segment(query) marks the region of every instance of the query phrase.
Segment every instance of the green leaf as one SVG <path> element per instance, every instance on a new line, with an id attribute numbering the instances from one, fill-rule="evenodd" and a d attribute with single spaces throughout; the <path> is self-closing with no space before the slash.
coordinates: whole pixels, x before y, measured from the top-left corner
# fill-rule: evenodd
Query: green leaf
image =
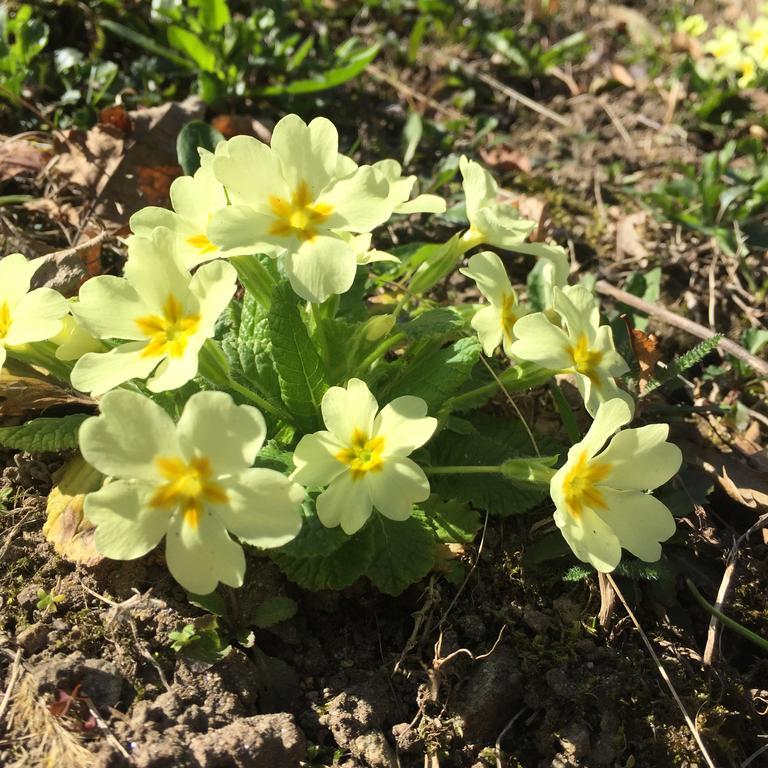
<path id="1" fill-rule="evenodd" d="M 303 62 L 306 57 L 311 51 L 314 46 L 314 37 L 310 34 L 304 41 L 289 58 L 286 64 L 286 71 L 291 72 L 299 67 Z"/>
<path id="2" fill-rule="evenodd" d="M 75 414 L 57 418 L 50 418 L 46 417 L 34 419 L 18 426 L 0 428 L 0 446 L 7 448 L 32 452 L 49 452 L 75 449 L 78 445 L 77 438 L 79 427 L 89 415 L 83 414 Z"/>
<path id="3" fill-rule="evenodd" d="M 297 305 L 297 296 L 286 282 L 274 288 L 271 306 L 267 316 L 268 335 L 271 342 L 273 358 L 283 402 L 294 417 L 295 423 L 306 432 L 312 432 L 320 427 L 319 415 L 321 399 L 327 388 L 327 384 L 320 356 L 311 341 Z"/>
<path id="4" fill-rule="evenodd" d="M 434 535 L 428 526 L 416 517 L 411 517 L 404 521 L 393 521 L 375 512 L 364 531 L 371 540 L 373 555 L 366 569 L 365 573 L 376 587 L 386 594 L 398 595 L 409 586 L 422 578 L 432 569 L 435 560 L 436 544 Z"/>
<path id="5" fill-rule="evenodd" d="M 364 574 L 374 555 L 374 542 L 365 529 L 354 536 L 348 537 L 345 543 L 334 551 L 323 556 L 298 558 L 287 555 L 278 550 L 270 552 L 272 558 L 287 577 L 300 586 L 313 591 L 325 589 L 339 590 L 349 586 Z"/>
<path id="6" fill-rule="evenodd" d="M 477 434 L 459 436 L 444 429 L 430 445 L 430 452 L 435 466 L 499 465 L 507 459 L 517 456 L 531 456 L 534 452 L 526 431 L 517 421 L 498 419 L 482 419 L 478 417 L 476 421 Z M 541 504 L 548 496 L 546 489 L 518 487 L 499 474 L 457 475 L 435 475 L 430 478 L 432 490 L 445 498 L 451 498 L 466 502 L 477 508 L 497 516 L 506 516 L 524 513 Z M 551 446 L 540 439 L 540 450 L 547 452 Z"/>
<path id="7" fill-rule="evenodd" d="M 405 148 L 403 158 L 403 165 L 408 167 L 414 156 L 423 134 L 423 122 L 420 114 L 414 111 L 410 113 L 406 121 L 403 131 L 403 138 L 405 141 Z"/>
<path id="8" fill-rule="evenodd" d="M 220 618 L 225 617 L 228 613 L 225 602 L 221 594 L 217 590 L 205 595 L 201 595 L 192 593 L 187 593 L 187 598 L 190 604 L 200 608 Z"/>
<path id="9" fill-rule="evenodd" d="M 350 540 L 349 536 L 342 531 L 340 527 L 328 528 L 322 524 L 315 513 L 311 503 L 307 502 L 302 506 L 303 522 L 302 527 L 298 535 L 292 540 L 278 549 L 272 550 L 270 554 L 283 555 L 294 559 L 313 558 L 320 558 L 330 555 L 338 550 Z"/>
<path id="10" fill-rule="evenodd" d="M 186 175 L 193 175 L 200 166 L 200 157 L 198 148 L 214 151 L 217 144 L 224 140 L 223 135 L 204 121 L 194 120 L 185 124 L 178 136 L 176 144 L 177 157 Z"/>
<path id="11" fill-rule="evenodd" d="M 268 628 L 283 621 L 289 620 L 296 614 L 298 607 L 295 601 L 290 598 L 282 596 L 276 596 L 269 598 L 257 606 L 253 612 L 251 617 L 251 621 L 254 626 L 261 628 Z"/>
<path id="12" fill-rule="evenodd" d="M 445 307 L 426 311 L 409 322 L 403 324 L 396 329 L 403 332 L 410 338 L 414 340 L 430 337 L 442 336 L 461 331 L 465 325 L 465 320 L 459 311 L 451 307 Z"/>
<path id="13" fill-rule="evenodd" d="M 481 516 L 466 503 L 455 499 L 445 501 L 436 494 L 432 494 L 428 500 L 421 504 L 422 510 L 414 515 L 431 528 L 434 534 L 440 541 L 448 543 L 471 543 L 482 525 Z"/>
<path id="14" fill-rule="evenodd" d="M 160 56 L 178 65 L 190 70 L 195 68 L 194 63 L 185 58 L 178 55 L 172 50 L 159 44 L 152 38 L 137 32 L 129 27 L 114 21 L 102 19 L 99 22 L 100 26 L 106 29 L 119 37 L 150 52 Z"/>
<path id="15" fill-rule="evenodd" d="M 271 86 L 255 91 L 255 95 L 263 95 L 302 94 L 320 91 L 332 88 L 342 84 L 354 78 L 361 73 L 376 56 L 380 48 L 380 44 L 374 44 L 355 55 L 349 64 L 326 71 L 316 78 L 293 81 L 289 83 Z"/>
<path id="16" fill-rule="evenodd" d="M 469 377 L 480 356 L 481 346 L 476 337 L 462 338 L 447 347 L 440 348 L 414 360 L 404 359 L 397 364 L 401 373 L 387 392 L 388 401 L 403 395 L 412 395 L 423 398 L 427 403 L 430 411 L 437 411 L 443 403 L 454 394 Z"/>
<path id="17" fill-rule="evenodd" d="M 210 48 L 195 34 L 179 26 L 170 26 L 167 31 L 168 42 L 174 48 L 184 53 L 202 70 L 206 72 L 215 72 L 217 68 L 217 60 L 216 53 Z"/>
<path id="18" fill-rule="evenodd" d="M 209 32 L 217 32 L 224 28 L 231 20 L 229 9 L 226 0 L 195 0 L 195 4 L 198 8 L 198 19 L 203 29 Z"/>

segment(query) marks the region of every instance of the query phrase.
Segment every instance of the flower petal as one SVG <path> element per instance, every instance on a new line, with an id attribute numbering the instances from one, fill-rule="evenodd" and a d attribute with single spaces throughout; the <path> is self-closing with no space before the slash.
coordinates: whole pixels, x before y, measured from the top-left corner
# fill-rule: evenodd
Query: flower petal
<path id="1" fill-rule="evenodd" d="M 477 212 L 489 203 L 494 201 L 498 190 L 498 186 L 492 175 L 478 163 L 470 160 L 465 156 L 461 156 L 459 163 L 460 170 L 463 180 L 463 189 L 466 201 L 467 216 L 471 224 L 473 223 Z"/>
<path id="2" fill-rule="evenodd" d="M 334 210 L 322 226 L 327 229 L 339 229 L 352 232 L 367 232 L 388 220 L 392 212 L 392 205 L 388 198 L 389 185 L 385 179 L 377 175 L 371 166 L 361 166 L 353 175 L 337 182 L 319 196 L 318 203 L 330 205 Z"/>
<path id="3" fill-rule="evenodd" d="M 71 382 L 74 388 L 83 392 L 87 392 L 93 396 L 98 396 L 132 379 L 146 379 L 158 364 L 158 357 L 143 357 L 142 352 L 147 345 L 143 342 L 130 342 L 117 347 L 106 353 L 87 353 L 78 360 L 71 374 Z"/>
<path id="4" fill-rule="evenodd" d="M 302 244 L 297 251 L 286 253 L 283 258 L 286 274 L 294 291 L 302 298 L 313 303 L 321 303 L 331 295 L 344 293 L 352 286 L 357 270 L 357 261 L 353 248 L 340 238 L 319 236 Z"/>
<path id="5" fill-rule="evenodd" d="M 682 454 L 678 446 L 666 441 L 669 431 L 669 426 L 664 424 L 652 424 L 640 428 L 623 430 L 614 436 L 605 450 L 600 454 L 599 460 L 611 464 L 611 472 L 604 482 L 609 487 L 622 490 L 637 490 L 654 489 L 665 483 L 677 473 L 682 463 Z"/>
<path id="6" fill-rule="evenodd" d="M 332 482 L 337 476 L 347 469 L 346 465 L 336 458 L 337 454 L 344 450 L 345 446 L 329 431 L 320 431 L 313 434 L 305 435 L 299 442 L 294 451 L 293 461 L 296 468 L 291 475 L 291 479 L 308 487 L 314 487 L 325 486 Z"/>
<path id="7" fill-rule="evenodd" d="M 591 564 L 600 572 L 609 572 L 614 570 L 621 560 L 621 544 L 613 531 L 599 515 L 588 507 L 583 507 L 581 514 L 576 518 L 562 508 L 557 507 L 554 518 L 566 541 L 578 559 Z"/>
<path id="8" fill-rule="evenodd" d="M 307 125 L 296 114 L 288 114 L 276 124 L 272 134 L 271 145 L 272 150 L 280 159 L 283 177 L 291 188 L 295 189 L 303 182 L 308 186 L 313 200 L 331 181 L 335 169 L 338 150 L 338 134 L 336 128 L 328 119 L 321 117 L 316 118 Z"/>
<path id="9" fill-rule="evenodd" d="M 330 528 L 341 524 L 342 529 L 347 535 L 352 535 L 362 528 L 370 517 L 372 510 L 372 504 L 368 484 L 362 479 L 354 480 L 351 472 L 346 472 L 334 480 L 326 490 L 317 497 L 316 504 L 317 515 L 323 525 Z"/>
<path id="10" fill-rule="evenodd" d="M 124 390 L 115 390 L 106 394 L 101 401 L 101 416 L 86 419 L 80 428 L 78 437 L 81 452 L 86 461 L 104 474 L 125 479 L 156 483 L 161 479 L 154 461 L 156 457 L 179 456 L 180 450 L 173 421 L 161 407 L 145 396 Z"/>
<path id="11" fill-rule="evenodd" d="M 212 510 L 206 509 L 200 514 L 195 526 L 189 524 L 182 513 L 178 512 L 173 517 L 166 538 L 166 559 L 169 570 L 175 579 L 188 591 L 195 594 L 210 594 L 220 582 L 236 588 L 242 586 L 246 567 L 242 546 L 231 539 L 223 523 Z"/>
<path id="12" fill-rule="evenodd" d="M 140 557 L 155 548 L 165 534 L 170 522 L 170 515 L 149 505 L 152 490 L 151 486 L 135 484 L 119 480 L 108 484 L 98 491 L 86 495 L 84 502 L 84 517 L 96 526 L 95 539 L 96 550 L 107 557 L 118 560 L 128 560 Z"/>
<path id="13" fill-rule="evenodd" d="M 384 445 L 382 453 L 383 457 L 398 456 L 404 457 L 423 445 L 432 437 L 437 426 L 437 419 L 427 416 L 427 404 L 423 399 L 413 396 L 400 396 L 384 407 L 376 418 L 373 427 L 373 435 L 384 438 Z"/>
<path id="14" fill-rule="evenodd" d="M 143 237 L 150 237 L 152 233 L 157 227 L 162 226 L 175 231 L 178 222 L 182 217 L 170 210 L 155 206 L 148 206 L 141 209 L 132 215 L 129 220 L 129 226 L 132 232 L 137 235 Z"/>
<path id="15" fill-rule="evenodd" d="M 259 212 L 253 208 L 242 205 L 232 205 L 218 211 L 212 218 L 208 227 L 208 238 L 228 256 L 261 253 L 276 255 L 284 250 L 284 246 L 278 245 L 268 232 L 276 220 L 273 215 Z"/>
<path id="16" fill-rule="evenodd" d="M 204 338 L 200 333 L 189 337 L 182 356 L 178 357 L 169 355 L 162 358 L 153 375 L 147 382 L 148 389 L 153 392 L 162 392 L 177 389 L 193 379 L 197 374 L 199 366 L 199 352 L 204 342 Z M 158 358 L 154 358 L 156 362 Z"/>
<path id="17" fill-rule="evenodd" d="M 498 255 L 490 251 L 484 251 L 474 255 L 468 260 L 468 267 L 458 270 L 463 274 L 469 277 L 475 281 L 480 292 L 493 304 L 500 307 L 506 294 L 514 294 L 509 278 L 503 263 Z"/>
<path id="18" fill-rule="evenodd" d="M 580 451 L 586 451 L 588 458 L 594 457 L 611 437 L 622 427 L 629 423 L 632 417 L 632 411 L 626 402 L 618 398 L 614 398 L 601 404 L 590 427 L 582 441 L 571 449 L 578 447 Z"/>
<path id="19" fill-rule="evenodd" d="M 353 434 L 358 429 L 367 436 L 371 436 L 373 432 L 374 421 L 378 408 L 378 403 L 364 381 L 354 378 L 349 380 L 346 388 L 336 387 L 329 388 L 324 395 L 321 404 L 321 410 L 326 428 L 347 448 L 351 443 Z"/>
<path id="20" fill-rule="evenodd" d="M 189 288 L 199 301 L 199 312 L 201 316 L 201 332 L 208 336 L 213 336 L 215 324 L 221 314 L 229 304 L 237 288 L 237 272 L 227 261 L 217 260 L 200 267 L 192 277 Z"/>
<path id="21" fill-rule="evenodd" d="M 205 391 L 193 394 L 187 401 L 176 428 L 183 454 L 188 461 L 198 453 L 210 459 L 215 475 L 235 474 L 251 467 L 266 438 L 266 427 L 263 415 L 257 408 L 247 405 L 236 405 L 229 393 Z"/>
<path id="22" fill-rule="evenodd" d="M 49 288 L 39 288 L 23 295 L 11 312 L 12 322 L 7 334 L 2 340 L 5 345 L 15 345 L 46 340 L 60 332 L 63 326 L 62 319 L 68 312 L 68 305 L 66 299 L 58 292 Z"/>
<path id="23" fill-rule="evenodd" d="M 29 291 L 31 280 L 36 271 L 42 266 L 42 258 L 28 260 L 22 253 L 13 253 L 0 259 L 0 304 L 6 302 L 12 307 Z"/>
<path id="24" fill-rule="evenodd" d="M 71 305 L 71 312 L 84 327 L 97 338 L 105 339 L 112 338 L 142 341 L 146 338 L 137 325 L 136 318 L 148 313 L 147 309 L 132 286 L 123 278 L 107 275 L 95 277 L 89 280 L 80 288 L 79 301 Z"/>
<path id="25" fill-rule="evenodd" d="M 429 481 L 421 468 L 408 458 L 388 458 L 384 463 L 381 471 L 367 473 L 366 478 L 374 507 L 387 518 L 397 521 L 402 521 L 410 517 L 414 503 L 428 499 L 430 492 Z"/>
<path id="26" fill-rule="evenodd" d="M 668 540 L 676 531 L 675 521 L 669 509 L 660 501 L 651 495 L 633 491 L 620 491 L 601 487 L 601 492 L 605 500 L 607 508 L 596 513 L 612 530 L 624 548 L 646 562 L 655 562 L 660 559 L 662 550 L 660 542 Z"/>
<path id="27" fill-rule="evenodd" d="M 301 505 L 306 495 L 302 487 L 276 471 L 264 468 L 254 468 L 240 473 L 235 480 L 226 483 L 226 492 L 229 498 L 229 506 L 217 505 L 217 513 L 230 532 L 252 545 L 264 548 L 278 547 L 292 540 L 300 531 L 302 523 Z"/>
<path id="28" fill-rule="evenodd" d="M 283 177 L 279 158 L 270 148 L 255 138 L 247 136 L 236 136 L 217 145 L 213 165 L 213 171 L 217 180 L 225 186 L 231 202 L 235 205 L 248 205 L 265 214 L 269 211 L 268 199 L 270 195 L 289 198 L 291 191 Z"/>
<path id="29" fill-rule="evenodd" d="M 486 356 L 491 357 L 503 341 L 503 335 L 502 314 L 500 309 L 496 306 L 492 304 L 487 306 L 480 308 L 472 318 L 471 322 L 471 326 L 477 333 L 480 341 L 483 347 L 483 351 Z"/>
<path id="30" fill-rule="evenodd" d="M 572 359 L 568 351 L 570 347 L 570 341 L 565 333 L 550 322 L 544 313 L 534 313 L 520 318 L 513 327 L 513 332 L 517 339 L 511 346 L 510 350 L 515 357 L 536 363 L 552 370 L 565 370 L 572 366 Z"/>

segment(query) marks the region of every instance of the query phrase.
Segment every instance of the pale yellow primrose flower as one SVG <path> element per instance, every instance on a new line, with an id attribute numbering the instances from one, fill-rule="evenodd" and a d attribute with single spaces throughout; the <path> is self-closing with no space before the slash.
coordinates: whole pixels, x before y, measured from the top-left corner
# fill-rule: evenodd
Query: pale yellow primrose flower
<path id="1" fill-rule="evenodd" d="M 173 231 L 176 237 L 176 251 L 179 258 L 187 269 L 220 257 L 222 251 L 208 239 L 208 225 L 214 213 L 228 204 L 223 185 L 213 175 L 213 153 L 201 150 L 201 166 L 193 176 L 185 176 L 178 178 L 171 184 L 170 195 L 173 211 L 154 206 L 144 207 L 130 218 L 130 229 L 137 235 L 148 238 L 158 226 L 164 226 Z"/>
<path id="2" fill-rule="evenodd" d="M 402 177 L 402 168 L 398 162 L 393 159 L 386 159 L 373 164 L 372 168 L 379 174 L 385 178 L 389 184 L 389 200 L 392 205 L 394 213 L 401 214 L 426 213 L 443 213 L 446 209 L 446 204 L 444 199 L 436 195 L 430 194 L 421 194 L 412 199 L 409 199 L 418 178 L 414 175 Z"/>
<path id="3" fill-rule="evenodd" d="M 600 326 L 599 310 L 592 294 L 581 286 L 571 286 L 566 293 L 558 288 L 553 288 L 554 308 L 561 318 L 565 329 L 559 328 L 550 321 L 545 313 L 539 312 L 522 317 L 515 325 L 513 331 L 517 339 L 512 345 L 511 352 L 515 357 L 536 363 L 544 368 L 574 374 L 577 386 L 584 400 L 587 411 L 594 417 L 600 403 L 618 397 L 633 406 L 631 396 L 619 389 L 613 378 L 628 371 L 627 364 L 615 349 L 610 326 Z"/>
<path id="4" fill-rule="evenodd" d="M 704 44 L 704 51 L 709 54 L 716 60 L 729 68 L 734 68 L 734 63 L 741 57 L 741 45 L 738 33 L 733 29 L 722 27 L 717 27 L 714 31 L 714 37 Z"/>
<path id="5" fill-rule="evenodd" d="M 701 14 L 692 14 L 678 23 L 677 29 L 691 37 L 700 37 L 708 30 L 708 23 Z"/>
<path id="6" fill-rule="evenodd" d="M 461 156 L 459 166 L 463 179 L 463 188 L 465 195 L 467 216 L 471 228 L 461 237 L 466 250 L 480 244 L 485 244 L 503 248 L 513 248 L 524 241 L 535 226 L 534 222 L 521 217 L 514 207 L 497 202 L 498 186 L 492 175 L 478 163 Z"/>
<path id="7" fill-rule="evenodd" d="M 757 79 L 757 66 L 755 60 L 749 55 L 745 54 L 741 55 L 737 62 L 735 62 L 735 71 L 741 75 L 737 80 L 737 85 L 741 88 L 746 88 L 754 84 Z"/>
<path id="8" fill-rule="evenodd" d="M 759 44 L 768 40 L 768 18 L 762 16 L 752 21 L 747 18 L 742 17 L 737 23 L 740 38 L 743 43 L 747 45 Z"/>
<path id="9" fill-rule="evenodd" d="M 131 379 L 145 379 L 154 372 L 148 383 L 149 390 L 156 392 L 178 388 L 195 376 L 198 368 L 198 353 L 206 339 L 213 336 L 215 322 L 228 304 L 236 289 L 236 271 L 229 263 L 220 260 L 204 264 L 191 277 L 175 256 L 175 234 L 166 228 L 158 227 L 150 238 L 132 237 L 129 246 L 129 258 L 124 269 L 124 277 L 100 276 L 87 281 L 81 289 L 79 302 L 72 306 L 72 312 L 89 332 L 99 339 L 120 339 L 129 341 L 104 354 L 89 353 L 80 358 L 72 371 L 71 380 L 75 389 L 99 395 Z"/>
<path id="10" fill-rule="evenodd" d="M 768 69 L 768 35 L 765 38 L 749 46 L 745 49 L 745 53 L 753 59 L 757 67 L 762 70 Z"/>
<path id="11" fill-rule="evenodd" d="M 48 288 L 39 288 L 29 291 L 33 275 L 42 264 L 42 258 L 30 260 L 20 253 L 14 253 L 0 259 L 0 368 L 4 365 L 6 357 L 6 348 L 46 340 L 56 335 L 62 329 L 62 319 L 67 313 L 67 303 L 65 298 L 55 290 Z"/>
<path id="12" fill-rule="evenodd" d="M 266 468 L 250 468 L 265 440 L 266 428 L 262 414 L 254 406 L 236 405 L 226 392 L 199 392 L 189 398 L 177 425 L 158 404 L 141 394 L 114 389 L 101 400 L 101 415 L 85 420 L 79 432 L 80 449 L 85 459 L 101 472 L 116 479 L 84 498 L 85 517 L 96 526 L 95 541 L 97 550 L 111 559 L 126 560 L 142 557 L 166 537 L 166 561 L 171 574 L 185 589 L 198 595 L 211 593 L 220 581 L 236 588 L 243 584 L 245 561 L 242 547 L 228 535 L 232 533 L 251 545 L 266 548 L 281 546 L 297 536 L 302 524 L 300 506 L 306 495 L 302 488 L 280 473 Z"/>
<path id="13" fill-rule="evenodd" d="M 554 520 L 576 556 L 602 572 L 612 571 L 620 563 L 622 546 L 645 562 L 656 562 L 661 556 L 661 542 L 672 536 L 675 530 L 675 520 L 663 502 L 642 491 L 657 488 L 676 474 L 682 463 L 680 448 L 666 441 L 669 425 L 657 424 L 616 432 L 631 420 L 631 410 L 624 400 L 612 399 L 600 405 L 593 423 L 583 440 L 570 448 L 567 460 L 550 481 L 550 494 L 556 506 Z M 614 433 L 606 448 L 598 453 Z"/>
<path id="14" fill-rule="evenodd" d="M 321 523 L 327 527 L 341 526 L 344 532 L 351 535 L 363 527 L 371 515 L 373 507 L 390 520 L 403 521 L 411 515 L 413 504 L 428 498 L 430 492 L 428 479 L 421 468 L 406 457 L 429 440 L 437 426 L 437 419 L 426 416 L 427 406 L 423 399 L 412 396 L 398 397 L 379 411 L 378 403 L 364 382 L 353 378 L 346 387 L 331 387 L 324 395 L 321 405 L 326 430 L 303 436 L 292 457 L 296 468 L 290 478 L 306 486 L 329 486 L 316 499 L 316 510 Z"/>
<path id="15" fill-rule="evenodd" d="M 217 145 L 214 161 L 214 174 L 224 185 L 233 204 L 215 214 L 208 228 L 209 236 L 228 256 L 261 252 L 279 259 L 294 290 L 303 299 L 316 303 L 322 302 L 331 295 L 343 293 L 351 287 L 357 268 L 357 254 L 341 233 L 367 233 L 390 218 L 393 206 L 387 180 L 370 166 L 357 167 L 355 163 L 338 152 L 338 134 L 332 122 L 318 117 L 307 126 L 297 115 L 288 115 L 276 124 L 270 148 L 252 137 L 238 136 Z"/>
<path id="16" fill-rule="evenodd" d="M 483 296 L 488 300 L 489 304 L 476 312 L 471 321 L 471 326 L 477 333 L 486 355 L 490 357 L 501 344 L 505 355 L 510 356 L 514 339 L 513 328 L 518 319 L 528 311 L 518 303 L 517 295 L 511 284 L 505 268 L 499 256 L 487 250 L 474 255 L 469 259 L 468 266 L 458 271 L 474 280 Z"/>

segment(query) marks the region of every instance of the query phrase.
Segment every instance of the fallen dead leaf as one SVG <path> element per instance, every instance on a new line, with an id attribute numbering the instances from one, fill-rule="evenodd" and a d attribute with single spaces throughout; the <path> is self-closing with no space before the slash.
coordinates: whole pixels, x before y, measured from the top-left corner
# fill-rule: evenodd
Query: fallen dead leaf
<path id="1" fill-rule="evenodd" d="M 23 138 L 11 137 L 1 137 L 0 150 L 0 181 L 6 181 L 20 175 L 36 175 L 41 172 L 51 157 L 51 146 Z"/>
<path id="2" fill-rule="evenodd" d="M 651 44 L 657 47 L 663 43 L 663 37 L 657 28 L 648 19 L 645 15 L 638 10 L 617 4 L 593 4 L 590 9 L 594 16 L 601 16 L 624 28 L 633 43 L 637 45 L 644 45 Z"/>
<path id="3" fill-rule="evenodd" d="M 264 143 L 270 143 L 272 131 L 267 125 L 251 117 L 243 115 L 229 114 L 231 115 L 219 115 L 213 118 L 211 122 L 212 127 L 217 130 L 227 139 L 237 135 L 247 135 L 255 137 Z"/>
<path id="4" fill-rule="evenodd" d="M 654 334 L 647 334 L 638 329 L 631 328 L 630 340 L 633 352 L 638 362 L 640 373 L 638 384 L 641 395 L 647 389 L 648 383 L 654 377 L 656 365 L 662 356 L 658 348 L 658 341 Z"/>
<path id="5" fill-rule="evenodd" d="M 647 214 L 643 211 L 639 211 L 620 218 L 616 226 L 616 252 L 619 259 L 627 257 L 635 259 L 644 259 L 648 257 L 648 252 L 643 243 L 643 232 Z"/>
<path id="6" fill-rule="evenodd" d="M 92 566 L 103 560 L 103 556 L 96 551 L 94 537 L 95 527 L 83 515 L 83 504 L 85 495 L 101 487 L 104 476 L 78 456 L 72 459 L 59 470 L 54 477 L 55 484 L 48 496 L 46 507 L 47 518 L 42 530 L 47 540 L 53 544 L 56 552 L 67 561 Z"/>
<path id="7" fill-rule="evenodd" d="M 176 140 L 181 129 L 187 122 L 204 116 L 204 104 L 198 97 L 191 97 L 183 102 L 173 102 L 159 106 L 126 113 L 133 128 L 130 137 L 123 132 L 123 127 L 115 124 L 97 124 L 86 133 L 71 131 L 54 145 L 57 153 L 50 171 L 58 181 L 80 187 L 87 196 L 86 203 L 91 203 L 84 220 L 94 216 L 110 228 L 121 230 L 134 212 L 147 205 L 167 205 L 170 182 L 181 172 L 177 165 Z"/>
<path id="8" fill-rule="evenodd" d="M 132 132 L 132 124 L 128 113 L 122 105 L 115 105 L 101 110 L 99 113 L 98 123 L 104 125 L 112 126 L 125 135 L 130 135 Z"/>
<path id="9" fill-rule="evenodd" d="M 487 148 L 480 148 L 479 154 L 484 163 L 492 168 L 496 168 L 502 171 L 513 171 L 518 170 L 526 173 L 530 173 L 532 169 L 530 158 L 524 152 L 508 144 L 498 144 Z"/>

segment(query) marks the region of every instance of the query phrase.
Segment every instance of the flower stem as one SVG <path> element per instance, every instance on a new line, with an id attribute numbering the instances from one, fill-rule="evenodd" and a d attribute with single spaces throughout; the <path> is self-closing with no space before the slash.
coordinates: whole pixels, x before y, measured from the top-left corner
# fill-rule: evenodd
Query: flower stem
<path id="1" fill-rule="evenodd" d="M 685 580 L 688 587 L 697 602 L 709 613 L 714 616 L 725 626 L 740 634 L 754 643 L 766 651 L 768 651 L 768 640 L 758 635 L 729 617 L 713 606 L 709 604 L 701 594 L 693 583 L 690 578 L 686 578 Z"/>
<path id="2" fill-rule="evenodd" d="M 315 334 L 319 348 L 320 356 L 323 362 L 325 370 L 328 371 L 330 362 L 330 351 L 325 326 L 325 321 L 322 310 L 320 305 L 309 301 L 310 310 L 315 326 Z"/>
<path id="3" fill-rule="evenodd" d="M 431 467 L 427 466 L 423 467 L 424 472 L 429 475 L 456 474 L 502 474 L 502 465 L 481 466 L 469 466 L 441 466 Z"/>
<path id="4" fill-rule="evenodd" d="M 272 291 L 276 284 L 272 276 L 256 255 L 231 256 L 230 261 L 237 271 L 239 279 L 249 294 L 267 310 L 270 308 Z"/>
<path id="5" fill-rule="evenodd" d="M 371 366 L 407 336 L 404 332 L 398 332 L 382 340 L 365 358 L 356 369 L 355 376 L 363 374 L 369 370 Z"/>
<path id="6" fill-rule="evenodd" d="M 509 368 L 498 376 L 499 380 L 508 391 L 523 391 L 544 384 L 554 376 L 556 372 L 528 363 L 523 363 Z M 456 396 L 446 402 L 443 410 L 450 411 L 460 410 L 465 407 L 470 406 L 478 400 L 487 399 L 494 395 L 501 385 L 495 380 L 487 384 Z"/>
<path id="7" fill-rule="evenodd" d="M 6 348 L 9 356 L 22 362 L 44 368 L 59 379 L 69 384 L 73 363 L 60 360 L 55 356 L 57 346 L 48 340 L 40 342 L 32 342 L 17 346 L 10 346 Z"/>

